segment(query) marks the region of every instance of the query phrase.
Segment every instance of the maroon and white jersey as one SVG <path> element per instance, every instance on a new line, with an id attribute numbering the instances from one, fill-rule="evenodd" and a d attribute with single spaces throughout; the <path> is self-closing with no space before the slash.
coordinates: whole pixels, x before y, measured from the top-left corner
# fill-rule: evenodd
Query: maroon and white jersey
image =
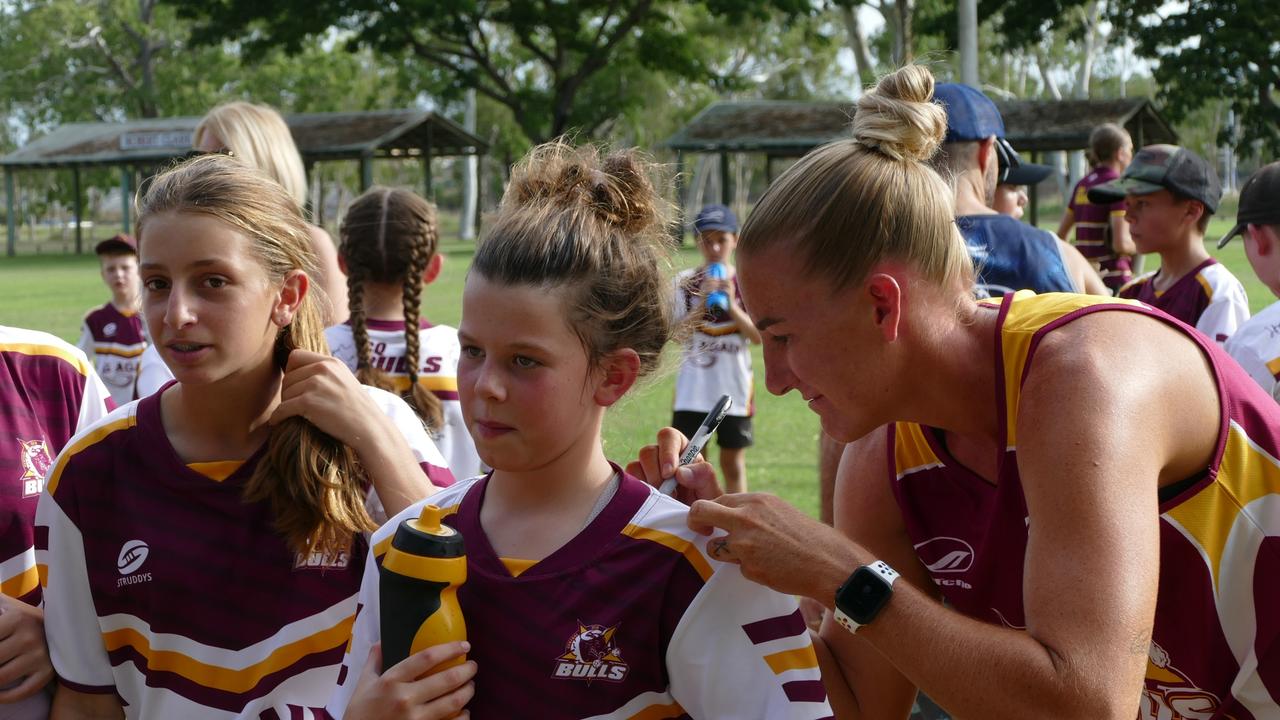
<path id="1" fill-rule="evenodd" d="M 1159 590 L 1139 720 L 1264 720 L 1280 716 L 1280 492 L 1280 407 L 1216 344 L 1162 314 L 1135 303 L 1076 295 L 1035 295 L 1020 293 L 1003 298 L 998 326 L 996 375 L 1002 434 L 997 483 L 989 483 L 958 463 L 949 453 L 938 429 L 904 422 L 891 426 L 886 482 L 890 482 L 916 552 L 951 607 L 970 617 L 1014 629 L 1025 629 L 1023 587 L 1029 529 L 1038 519 L 1028 512 L 1016 460 L 1019 388 L 1041 339 L 1056 328 L 1093 312 L 1141 312 L 1182 332 L 1196 342 L 1213 368 L 1222 405 L 1220 439 L 1213 461 L 1205 471 L 1160 493 Z"/>
<path id="2" fill-rule="evenodd" d="M 37 559 L 44 568 L 45 625 L 52 663 L 61 683 L 76 691 L 118 694 L 129 719 L 318 718 L 333 690 L 353 620 L 368 543 L 361 536 L 339 557 L 295 554 L 274 528 L 274 516 L 266 502 L 245 503 L 242 491 L 266 447 L 244 462 L 185 464 L 166 437 L 161 416 L 162 391 L 117 410 L 73 438 L 55 462 L 37 512 Z M 429 477 L 449 476 L 443 460 L 410 408 L 394 395 L 368 387 L 377 405 L 396 423 Z"/>
<path id="3" fill-rule="evenodd" d="M 433 325 L 424 319 L 420 321 L 418 383 L 441 401 L 445 424 L 432 436 L 456 477 L 467 478 L 482 473 L 484 469 L 462 414 L 458 391 L 457 370 L 461 350 L 456 328 L 445 325 Z M 367 323 L 371 364 L 388 376 L 398 393 L 407 393 L 409 388 L 404 322 L 369 319 Z M 341 360 L 354 372 L 357 366 L 357 353 L 351 325 L 347 322 L 326 329 L 326 338 L 333 356 Z"/>
<path id="4" fill-rule="evenodd" d="M 1159 270 L 1141 276 L 1118 290 L 1118 297 L 1138 300 L 1154 307 L 1195 328 L 1220 345 L 1226 342 L 1239 326 L 1250 318 L 1248 299 L 1243 285 L 1225 266 L 1210 257 L 1163 292 L 1156 289 L 1156 281 L 1160 274 Z"/>
<path id="5" fill-rule="evenodd" d="M 687 528 L 688 507 L 623 474 L 616 493 L 595 519 L 563 547 L 534 564 L 497 556 L 487 540 L 479 518 L 489 477 L 460 482 L 428 501 L 446 509 L 446 523 L 462 532 L 467 552 L 467 579 L 458 594 L 472 648 L 469 657 L 477 662 L 476 695 L 467 708 L 476 720 L 511 718 L 622 720 L 633 718 L 767 718 L 776 720 L 831 717 L 814 649 L 795 600 L 743 579 L 738 566 L 714 561 L 705 551 L 706 539 Z M 342 717 L 372 644 L 380 639 L 378 568 L 401 521 L 421 513 L 422 502 L 406 510 L 374 534 L 371 559 L 365 564 L 359 611 L 340 686 L 329 708 L 334 717 Z"/>
<path id="6" fill-rule="evenodd" d="M 1118 256 L 1113 249 L 1109 233 L 1112 218 L 1123 218 L 1126 212 L 1124 200 L 1103 204 L 1095 204 L 1088 199 L 1088 192 L 1091 188 L 1111 182 L 1119 178 L 1121 174 L 1110 166 L 1101 165 L 1095 168 L 1076 184 L 1069 207 L 1075 219 L 1075 238 L 1073 243 L 1098 271 L 1104 282 L 1113 292 L 1128 283 L 1132 279 L 1131 260 L 1126 256 Z"/>
<path id="7" fill-rule="evenodd" d="M 101 419 L 114 407 L 106 388 L 100 382 L 84 354 L 64 341 L 43 332 L 0 326 L 0 505 L 0 593 L 37 606 L 41 599 L 34 547 L 34 525 L 37 502 L 54 459 L 75 433 Z"/>
<path id="8" fill-rule="evenodd" d="M 681 363 L 676 379 L 674 411 L 710 412 L 724 393 L 733 399 L 728 415 L 750 418 L 754 413 L 754 394 L 751 345 L 728 312 L 722 308 L 708 309 L 705 297 L 698 291 L 706 274 L 706 267 L 685 270 L 675 278 L 675 310 L 680 319 L 692 319 L 692 331 L 683 351 Z M 738 307 L 744 310 L 739 289 L 735 302 Z M 736 274 L 732 280 L 736 289 L 738 281 Z"/>
<path id="9" fill-rule="evenodd" d="M 117 405 L 123 405 L 137 398 L 136 385 L 141 357 L 148 343 L 141 317 L 137 312 L 123 313 L 109 302 L 103 306 L 89 312 L 84 319 L 78 346 L 92 361 L 99 376 L 110 391 L 113 399 Z"/>

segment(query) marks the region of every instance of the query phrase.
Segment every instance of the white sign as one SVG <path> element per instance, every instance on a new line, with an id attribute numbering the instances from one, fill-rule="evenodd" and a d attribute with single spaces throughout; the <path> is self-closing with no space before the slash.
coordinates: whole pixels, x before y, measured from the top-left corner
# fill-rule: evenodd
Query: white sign
<path id="1" fill-rule="evenodd" d="M 193 134 L 191 131 L 142 131 L 125 133 L 120 136 L 120 146 L 121 150 L 163 148 L 190 148 Z"/>

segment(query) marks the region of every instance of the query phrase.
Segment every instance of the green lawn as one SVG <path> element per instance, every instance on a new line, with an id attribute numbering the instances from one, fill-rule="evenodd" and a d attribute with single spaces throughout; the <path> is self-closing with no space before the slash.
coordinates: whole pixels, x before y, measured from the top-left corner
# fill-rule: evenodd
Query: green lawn
<path id="1" fill-rule="evenodd" d="M 107 294 L 98 277 L 95 256 L 28 255 L 15 258 L 0 258 L 0 324 L 47 330 L 74 343 L 84 311 L 105 301 Z M 756 445 L 748 454 L 749 480 L 753 489 L 775 492 L 812 515 L 817 515 L 816 471 L 817 419 L 795 395 L 779 398 L 769 395 L 763 387 L 763 365 L 758 346 L 753 353 L 757 377 Z M 638 447 L 650 441 L 657 429 L 668 423 L 673 392 L 674 351 L 664 373 L 637 389 L 607 417 L 605 439 L 609 455 L 621 463 L 633 458 Z M 460 316 L 460 299 L 464 275 L 471 256 L 471 244 L 451 242 L 440 248 L 447 260 L 440 279 L 424 291 L 424 315 L 439 323 L 456 325 Z M 1210 250 L 1245 283 L 1254 313 L 1275 300 L 1252 273 L 1245 258 L 1240 241 L 1219 252 L 1210 242 Z M 696 265 L 699 255 L 691 248 L 684 248 L 675 259 L 679 267 Z M 1208 236 L 1214 241 L 1231 226 L 1227 220 L 1214 220 Z M 1146 262 L 1150 270 L 1156 266 L 1158 258 L 1152 257 Z"/>

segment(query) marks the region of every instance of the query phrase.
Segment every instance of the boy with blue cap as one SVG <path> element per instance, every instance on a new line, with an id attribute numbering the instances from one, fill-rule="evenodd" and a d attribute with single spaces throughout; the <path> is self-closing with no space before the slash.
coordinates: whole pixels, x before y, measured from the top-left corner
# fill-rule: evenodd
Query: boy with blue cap
<path id="1" fill-rule="evenodd" d="M 731 396 L 732 404 L 717 433 L 721 467 L 727 492 L 746 492 L 745 449 L 753 444 L 753 379 L 750 344 L 760 342 L 761 337 L 746 312 L 739 293 L 732 255 L 737 243 L 738 223 L 733 211 L 724 205 L 714 204 L 703 207 L 693 223 L 704 265 L 679 273 L 676 279 L 676 310 L 691 327 L 677 376 L 672 425 L 691 437 L 723 394 Z"/>

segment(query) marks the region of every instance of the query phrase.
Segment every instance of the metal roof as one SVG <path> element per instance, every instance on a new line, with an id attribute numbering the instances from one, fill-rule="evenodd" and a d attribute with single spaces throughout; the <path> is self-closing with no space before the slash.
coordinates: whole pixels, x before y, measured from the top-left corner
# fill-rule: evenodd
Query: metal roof
<path id="1" fill-rule="evenodd" d="M 848 136 L 848 126 L 856 111 L 855 104 L 847 102 L 730 101 L 721 101 L 708 106 L 665 143 L 668 148 L 688 152 L 762 152 L 775 155 L 801 155 L 818 146 Z M 1177 143 L 1177 134 L 1146 97 L 1108 100 L 1032 100 L 996 101 L 1005 121 L 1007 138 L 1020 152 L 1087 149 L 1089 135 L 1096 126 L 1110 121 L 1127 128 L 1138 146 L 1155 143 Z"/>
<path id="2" fill-rule="evenodd" d="M 427 147 L 433 156 L 484 154 L 488 149 L 487 143 L 447 118 L 428 111 L 406 109 L 362 112 L 309 113 L 285 116 L 303 160 L 355 159 L 367 155 L 374 157 L 409 157 L 421 155 Z M 0 159 L 0 166 L 15 168 L 48 168 L 101 165 L 143 165 L 166 161 L 186 154 L 191 148 L 191 135 L 200 119 L 195 116 L 130 121 L 123 123 L 68 123 Z"/>

